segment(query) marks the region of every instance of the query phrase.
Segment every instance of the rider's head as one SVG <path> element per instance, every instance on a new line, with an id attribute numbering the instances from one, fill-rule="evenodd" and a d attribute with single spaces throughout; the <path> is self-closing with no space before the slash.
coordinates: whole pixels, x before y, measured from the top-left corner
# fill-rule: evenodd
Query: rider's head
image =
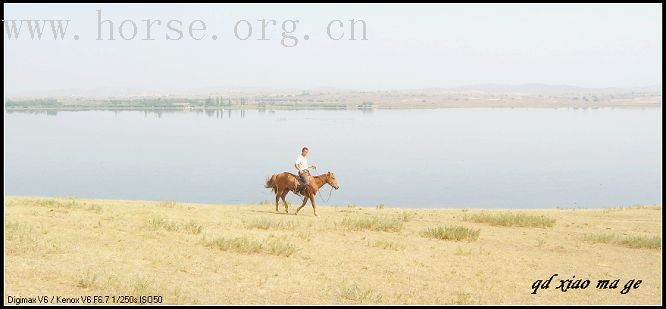
<path id="1" fill-rule="evenodd" d="M 303 147 L 302 150 L 301 154 L 304 156 L 306 156 L 308 154 L 309 150 L 307 147 Z"/>

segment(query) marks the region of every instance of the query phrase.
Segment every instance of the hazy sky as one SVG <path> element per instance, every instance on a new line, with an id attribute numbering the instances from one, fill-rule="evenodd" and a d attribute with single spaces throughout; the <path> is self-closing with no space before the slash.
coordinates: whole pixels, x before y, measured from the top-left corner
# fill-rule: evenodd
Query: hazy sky
<path id="1" fill-rule="evenodd" d="M 662 27 L 661 4 L 623 5 L 542 5 L 430 5 L 211 5 L 14 5 L 5 5 L 4 20 L 37 19 L 70 19 L 65 38 L 54 40 L 47 24 L 42 40 L 31 40 L 26 25 L 22 26 L 19 39 L 8 39 L 7 24 L 4 25 L 4 85 L 6 95 L 46 94 L 60 89 L 112 89 L 127 88 L 168 93 L 195 89 L 252 87 L 267 88 L 302 88 L 331 87 L 368 90 L 447 87 L 481 83 L 519 84 L 524 83 L 568 84 L 586 87 L 639 87 L 661 83 Z M 284 20 L 299 20 L 293 33 L 299 40 L 295 47 L 284 47 L 281 43 Z M 367 40 L 349 40 L 349 19 L 365 20 Z M 252 25 L 252 35 L 246 41 L 234 37 L 234 27 L 239 20 L 246 20 Z M 138 27 L 135 39 L 125 40 L 119 36 L 120 23 L 129 19 Z M 193 20 L 202 20 L 207 27 L 201 40 L 194 40 L 189 36 L 188 27 Z M 102 33 L 104 40 L 98 40 L 98 8 L 103 19 L 113 22 L 115 41 L 108 40 L 109 26 L 103 24 Z M 166 40 L 178 36 L 166 26 L 170 20 L 182 21 L 182 26 L 171 23 L 185 35 L 179 40 Z M 259 19 L 276 20 L 276 25 L 266 29 L 266 40 L 261 40 L 261 23 Z M 346 35 L 342 40 L 329 39 L 326 26 L 333 20 L 344 21 L 342 29 L 336 22 L 331 28 L 333 36 Z M 152 24 L 150 41 L 144 40 L 147 31 L 145 19 L 160 20 L 161 25 Z M 131 37 L 133 31 L 132 23 L 126 22 L 123 29 L 124 36 Z M 238 30 L 240 35 L 248 34 L 243 22 Z"/>

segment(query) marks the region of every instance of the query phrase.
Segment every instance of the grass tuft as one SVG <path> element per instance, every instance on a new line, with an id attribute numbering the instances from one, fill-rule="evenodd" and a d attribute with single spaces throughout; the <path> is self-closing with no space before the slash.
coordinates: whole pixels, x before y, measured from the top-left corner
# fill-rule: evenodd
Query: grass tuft
<path id="1" fill-rule="evenodd" d="M 468 305 L 477 303 L 472 299 L 472 298 L 471 294 L 462 292 L 460 292 L 456 294 L 456 297 L 453 303 L 453 304 L 458 305 Z"/>
<path id="2" fill-rule="evenodd" d="M 177 204 L 176 202 L 172 200 L 167 200 L 169 201 L 163 201 L 159 203 L 159 206 L 166 208 L 173 208 L 178 205 Z"/>
<path id="3" fill-rule="evenodd" d="M 4 232 L 6 243 L 5 250 L 12 254 L 20 254 L 33 251 L 41 245 L 39 231 L 28 224 L 20 222 L 6 222 Z M 43 230 L 41 234 L 45 234 Z"/>
<path id="4" fill-rule="evenodd" d="M 178 232 L 180 231 L 193 234 L 200 234 L 203 230 L 203 226 L 197 222 L 193 220 L 183 224 L 183 223 L 174 222 L 161 217 L 152 217 L 148 222 L 148 227 L 153 230 L 158 230 L 162 229 L 166 231 L 173 232 Z"/>
<path id="5" fill-rule="evenodd" d="M 407 222 L 411 220 L 413 220 L 412 219 L 414 215 L 413 213 L 402 212 L 397 218 L 403 222 Z"/>
<path id="6" fill-rule="evenodd" d="M 203 230 L 203 226 L 195 221 L 193 219 L 186 224 L 184 226 L 184 230 L 192 234 L 200 234 Z"/>
<path id="7" fill-rule="evenodd" d="M 135 295 L 139 296 L 144 295 L 149 295 L 154 284 L 154 280 L 153 280 L 146 278 L 138 278 L 131 284 L 132 290 L 132 294 Z"/>
<path id="8" fill-rule="evenodd" d="M 156 218 L 151 218 L 148 223 L 151 228 L 155 230 L 162 229 L 166 230 L 167 231 L 177 231 L 180 229 L 178 224 L 175 222 L 170 221 L 165 219 L 166 218 L 154 217 Z"/>
<path id="9" fill-rule="evenodd" d="M 86 208 L 86 210 L 94 212 L 98 214 L 101 214 L 102 212 L 102 207 L 98 205 L 92 204 Z"/>
<path id="10" fill-rule="evenodd" d="M 458 227 L 443 227 L 429 228 L 424 231 L 422 231 L 420 235 L 427 238 L 431 238 L 443 240 L 447 240 L 462 241 L 460 240 L 474 241 L 478 239 L 480 233 L 480 229 L 472 229 L 464 227 L 456 226 Z"/>
<path id="11" fill-rule="evenodd" d="M 84 288 L 88 288 L 93 287 L 98 276 L 94 273 L 89 272 L 91 271 L 87 271 L 79 280 L 77 283 L 77 287 Z"/>
<path id="12" fill-rule="evenodd" d="M 347 217 L 342 220 L 341 225 L 344 228 L 348 230 L 353 230 L 357 231 L 362 230 L 382 231 L 391 232 L 397 232 L 401 230 L 403 224 L 403 220 L 399 218 L 382 217 L 360 218 L 355 218 Z"/>
<path id="13" fill-rule="evenodd" d="M 356 283 L 348 285 L 341 288 L 340 295 L 341 298 L 355 303 L 362 303 L 373 300 L 378 299 L 375 297 L 373 297 L 374 291 L 371 289 L 366 289 L 359 287 Z"/>
<path id="14" fill-rule="evenodd" d="M 245 254 L 261 254 L 261 253 L 279 256 L 283 256 L 288 257 L 297 251 L 297 247 L 289 243 L 283 242 L 277 239 L 270 239 L 262 242 L 255 240 L 249 239 L 245 237 L 227 238 L 219 237 L 207 243 L 207 246 L 216 248 L 223 251 L 227 251 Z"/>
<path id="15" fill-rule="evenodd" d="M 627 247 L 631 248 L 650 249 L 657 249 L 661 248 L 661 244 L 662 240 L 660 236 L 619 236 L 615 234 L 605 234 L 601 233 L 599 234 L 592 234 L 584 236 L 583 240 L 588 242 L 595 243 L 602 243 L 613 244 Z"/>
<path id="16" fill-rule="evenodd" d="M 291 230 L 296 226 L 295 222 L 291 221 L 278 221 L 272 220 L 265 218 L 256 219 L 251 221 L 245 221 L 244 224 L 246 228 L 251 229 L 260 229 L 267 230 L 271 229 L 278 230 Z"/>
<path id="17" fill-rule="evenodd" d="M 385 240 L 377 240 L 368 244 L 372 247 L 373 247 L 390 250 L 401 250 L 405 248 L 405 246 L 399 243 L 391 241 Z"/>
<path id="18" fill-rule="evenodd" d="M 507 226 L 530 227 L 552 227 L 555 223 L 556 220 L 543 215 L 538 216 L 519 213 L 489 213 L 483 212 L 479 214 L 465 215 L 462 220 L 480 223 L 488 223 L 497 226 Z"/>
<path id="19" fill-rule="evenodd" d="M 284 242 L 274 239 L 272 239 L 266 242 L 268 243 L 263 244 L 264 251 L 272 255 L 288 257 L 297 251 L 297 247 L 289 243 Z"/>

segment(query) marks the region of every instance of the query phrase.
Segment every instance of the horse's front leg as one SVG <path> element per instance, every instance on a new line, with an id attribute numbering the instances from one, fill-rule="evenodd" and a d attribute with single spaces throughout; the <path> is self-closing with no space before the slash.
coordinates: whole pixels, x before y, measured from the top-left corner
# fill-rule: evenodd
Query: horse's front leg
<path id="1" fill-rule="evenodd" d="M 318 216 L 316 212 L 316 210 L 315 195 L 313 194 L 309 197 L 313 208 L 314 214 L 316 216 Z"/>
<path id="2" fill-rule="evenodd" d="M 276 192 L 275 203 L 275 211 L 278 212 L 278 208 L 279 198 L 280 196 L 278 192 Z"/>
<path id="3" fill-rule="evenodd" d="M 303 201 L 302 205 L 298 208 L 295 214 L 296 216 L 300 210 L 305 206 L 309 197 L 307 196 L 306 196 Z"/>

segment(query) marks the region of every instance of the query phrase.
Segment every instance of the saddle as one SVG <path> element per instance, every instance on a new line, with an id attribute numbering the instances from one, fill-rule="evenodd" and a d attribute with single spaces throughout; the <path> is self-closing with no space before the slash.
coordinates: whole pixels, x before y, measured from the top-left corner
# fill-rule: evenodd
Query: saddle
<path id="1" fill-rule="evenodd" d="M 296 176 L 297 182 L 297 186 L 295 190 L 294 189 L 294 193 L 300 196 L 304 195 L 303 194 L 303 190 L 306 188 L 305 184 L 299 175 L 293 175 Z M 309 173 L 305 176 L 309 178 L 308 179 L 310 183 L 313 181 L 313 178 Z"/>

